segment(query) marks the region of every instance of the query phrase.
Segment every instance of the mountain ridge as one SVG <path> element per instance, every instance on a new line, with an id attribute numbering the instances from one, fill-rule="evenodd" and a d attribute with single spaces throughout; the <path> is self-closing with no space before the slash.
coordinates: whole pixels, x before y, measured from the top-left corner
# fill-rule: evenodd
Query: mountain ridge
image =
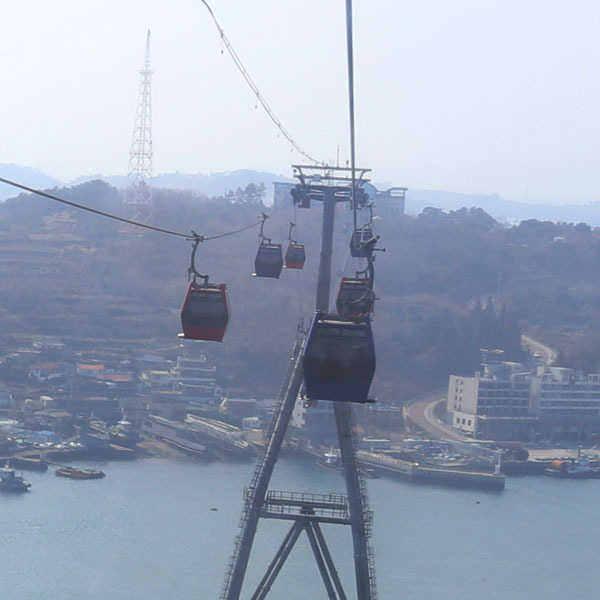
<path id="1" fill-rule="evenodd" d="M 415 215 L 421 213 L 423 209 L 430 206 L 446 210 L 455 210 L 465 207 L 476 207 L 484 210 L 498 221 L 508 224 L 530 219 L 546 220 L 556 222 L 583 222 L 593 226 L 600 226 L 600 201 L 586 204 L 565 204 L 561 205 L 539 204 L 530 204 L 502 198 L 497 194 L 468 194 L 446 191 L 414 189 L 409 188 L 406 195 L 406 213 Z M 292 178 L 266 171 L 257 171 L 246 168 L 215 173 L 165 173 L 153 177 L 153 185 L 158 188 L 182 190 L 190 190 L 208 197 L 225 195 L 228 191 L 243 188 L 250 183 L 258 184 L 265 183 L 268 199 L 271 195 L 272 184 L 276 181 L 293 182 Z M 11 164 L 0 164 L 0 176 L 33 187 L 44 189 L 66 184 L 58 179 L 44 173 L 39 169 Z M 101 180 L 121 189 L 128 185 L 128 177 L 120 175 L 91 174 L 79 177 L 69 182 L 71 186 L 94 180 Z M 8 185 L 0 184 L 0 201 L 18 195 L 18 191 Z"/>

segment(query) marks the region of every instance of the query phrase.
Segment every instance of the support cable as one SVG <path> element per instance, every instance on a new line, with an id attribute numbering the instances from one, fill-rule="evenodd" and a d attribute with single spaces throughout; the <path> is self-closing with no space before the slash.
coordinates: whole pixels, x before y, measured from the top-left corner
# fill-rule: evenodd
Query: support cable
<path id="1" fill-rule="evenodd" d="M 179 232 L 163 228 L 153 226 L 122 217 L 62 198 L 40 190 L 32 188 L 5 178 L 0 177 L 0 182 L 20 189 L 55 201 L 96 215 L 115 220 L 135 226 L 170 235 L 184 238 L 190 240 L 194 240 L 199 237 L 204 241 L 210 241 L 237 234 L 260 225 L 262 221 L 258 221 L 232 231 L 212 236 L 199 236 L 192 232 L 192 234 Z M 272 212 L 272 214 L 280 207 L 276 206 Z M 267 217 L 272 215 L 265 215 Z"/>
<path id="2" fill-rule="evenodd" d="M 298 318 L 303 320 L 303 311 L 304 313 L 302 298 L 302 292 L 303 288 L 299 269 L 296 273 L 296 287 L 298 307 Z M 291 235 L 293 229 L 296 228 L 297 231 L 297 208 L 295 202 L 293 205 L 293 220 L 290 224 L 290 229 L 288 239 L 291 242 L 296 243 L 296 240 L 292 240 Z"/>
<path id="3" fill-rule="evenodd" d="M 355 148 L 355 132 L 354 109 L 354 87 L 353 64 L 353 44 L 352 21 L 352 0 L 346 0 L 346 18 L 347 40 L 348 81 L 349 97 L 350 144 L 351 164 L 351 176 L 352 182 L 351 197 L 353 212 L 354 231 L 356 232 L 357 228 L 357 209 L 355 193 L 356 180 L 355 169 L 356 171 Z"/>
<path id="4" fill-rule="evenodd" d="M 156 227 L 121 217 L 61 198 L 52 194 L 35 189 L 4 178 L 0 177 L 0 182 L 7 184 L 20 189 L 73 207 L 82 210 L 101 216 L 132 225 L 179 237 L 190 238 L 190 234 L 177 232 L 170 230 Z"/>
<path id="5" fill-rule="evenodd" d="M 210 6 L 206 0 L 200 0 L 204 5 L 208 11 L 219 33 L 221 40 L 239 71 L 250 88 L 254 93 L 256 97 L 257 103 L 260 103 L 265 112 L 281 133 L 299 153 L 315 164 L 325 164 L 324 161 L 320 161 L 314 158 L 309 154 L 297 143 L 278 118 L 266 100 L 262 95 L 226 36 L 222 28 L 216 18 Z"/>

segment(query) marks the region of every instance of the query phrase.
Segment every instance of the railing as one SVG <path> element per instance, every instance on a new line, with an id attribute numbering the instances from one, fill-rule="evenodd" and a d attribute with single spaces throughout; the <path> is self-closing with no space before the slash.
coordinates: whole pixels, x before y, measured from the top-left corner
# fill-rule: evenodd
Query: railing
<path id="1" fill-rule="evenodd" d="M 316 516 L 332 518 L 345 520 L 349 520 L 349 509 L 347 497 L 345 495 L 336 493 L 322 494 L 298 492 L 278 491 L 269 491 L 266 496 L 264 504 L 264 510 L 268 513 L 284 515 L 303 515 L 308 514 Z"/>
<path id="2" fill-rule="evenodd" d="M 375 570 L 375 561 L 373 549 L 368 540 L 372 537 L 373 517 L 373 511 L 369 509 L 368 496 L 365 481 L 361 473 L 361 462 L 357 451 L 355 437 L 352 436 L 353 451 L 356 458 L 359 484 L 362 498 L 363 514 L 363 518 L 366 541 L 368 573 L 371 600 L 376 600 L 377 596 L 377 590 Z"/>

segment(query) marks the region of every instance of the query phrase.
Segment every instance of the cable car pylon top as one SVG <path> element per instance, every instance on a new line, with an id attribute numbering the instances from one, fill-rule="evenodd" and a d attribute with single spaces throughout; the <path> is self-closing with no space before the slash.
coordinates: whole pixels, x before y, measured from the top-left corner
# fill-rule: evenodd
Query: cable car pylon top
<path id="1" fill-rule="evenodd" d="M 195 263 L 197 248 L 204 241 L 204 237 L 192 232 L 191 240 L 193 244 L 190 265 L 188 269 L 188 282 L 191 278 L 181 311 L 181 319 L 183 331 L 179 336 L 185 339 L 222 342 L 228 324 L 230 311 L 226 283 L 214 284 L 209 283 L 209 276 L 199 273 Z"/>

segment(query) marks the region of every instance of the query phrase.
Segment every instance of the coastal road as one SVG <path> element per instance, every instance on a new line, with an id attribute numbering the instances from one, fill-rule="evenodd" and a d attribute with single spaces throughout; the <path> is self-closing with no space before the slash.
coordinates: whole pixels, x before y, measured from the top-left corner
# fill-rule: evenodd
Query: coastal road
<path id="1" fill-rule="evenodd" d="M 556 351 L 538 341 L 533 339 L 525 335 L 521 336 L 522 345 L 532 354 L 537 352 L 540 356 L 540 360 L 547 365 L 550 365 L 554 363 L 556 359 Z"/>
<path id="2" fill-rule="evenodd" d="M 404 412 L 405 420 L 408 427 L 415 425 L 429 434 L 432 438 L 460 441 L 464 441 L 468 439 L 463 437 L 436 417 L 434 409 L 436 404 L 441 400 L 445 400 L 446 390 L 437 390 L 436 392 L 417 398 L 405 407 Z"/>
<path id="3" fill-rule="evenodd" d="M 434 392 L 418 397 L 404 407 L 404 417 L 408 432 L 411 425 L 416 426 L 434 438 L 459 441 L 472 441 L 472 439 L 461 435 L 436 417 L 434 407 L 441 400 L 445 400 L 447 389 L 439 389 Z M 547 365 L 553 364 L 556 359 L 556 353 L 553 349 L 523 334 L 521 338 L 523 345 L 531 354 L 538 353 L 542 362 Z"/>

